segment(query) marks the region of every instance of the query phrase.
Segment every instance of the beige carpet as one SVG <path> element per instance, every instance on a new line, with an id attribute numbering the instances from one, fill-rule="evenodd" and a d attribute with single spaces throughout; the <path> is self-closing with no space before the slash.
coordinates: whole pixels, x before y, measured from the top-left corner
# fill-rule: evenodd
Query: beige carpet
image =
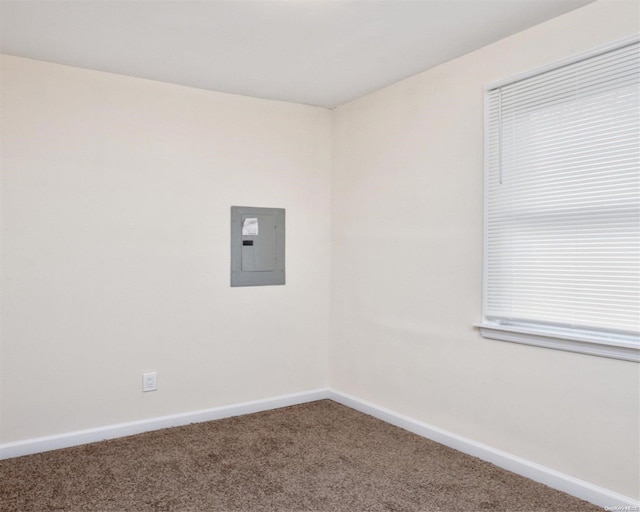
<path id="1" fill-rule="evenodd" d="M 601 511 L 597 507 L 330 401 L 317 402 L 234 418 L 180 427 L 46 453 L 0 461 L 0 511 L 82 511 L 368 511 L 513 511 L 522 512 L 545 511 Z"/>

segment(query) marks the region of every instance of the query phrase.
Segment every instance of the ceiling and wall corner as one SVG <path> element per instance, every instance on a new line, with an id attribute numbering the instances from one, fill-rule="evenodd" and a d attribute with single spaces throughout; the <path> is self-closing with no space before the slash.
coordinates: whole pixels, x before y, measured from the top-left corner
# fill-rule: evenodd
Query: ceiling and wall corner
<path id="1" fill-rule="evenodd" d="M 1 0 L 0 5 L 0 48 L 3 53 L 90 69 L 190 86 L 209 90 L 332 108 L 508 36 L 585 5 L 594 0 L 425 0 L 421 1 L 285 0 L 242 1 L 232 0 L 201 1 L 73 0 Z"/>

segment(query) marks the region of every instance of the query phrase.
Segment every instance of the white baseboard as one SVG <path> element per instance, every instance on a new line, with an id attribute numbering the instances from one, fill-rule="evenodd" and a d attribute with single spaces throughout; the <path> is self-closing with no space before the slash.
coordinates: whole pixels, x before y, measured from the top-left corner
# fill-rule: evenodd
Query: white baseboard
<path id="1" fill-rule="evenodd" d="M 0 444 L 0 460 L 75 446 L 167 428 L 237 416 L 295 405 L 327 398 L 327 389 L 318 389 L 297 393 L 284 395 L 272 398 L 184 413 L 171 415 L 83 430 L 58 435 L 48 436 L 7 443 Z"/>
<path id="2" fill-rule="evenodd" d="M 358 398 L 329 388 L 324 388 L 243 403 L 125 423 L 8 443 L 0 444 L 0 460 L 75 446 L 167 428 L 249 414 L 328 398 L 349 407 L 449 447 L 479 458 L 515 473 L 610 510 L 640 510 L 640 502 L 633 499 L 563 473 L 430 425 Z"/>
<path id="3" fill-rule="evenodd" d="M 430 425 L 421 422 L 409 417 L 335 390 L 329 389 L 327 394 L 328 398 L 349 407 L 444 445 L 473 456 L 520 475 L 548 486 L 610 510 L 640 510 L 640 502 L 628 497 L 533 462 Z"/>

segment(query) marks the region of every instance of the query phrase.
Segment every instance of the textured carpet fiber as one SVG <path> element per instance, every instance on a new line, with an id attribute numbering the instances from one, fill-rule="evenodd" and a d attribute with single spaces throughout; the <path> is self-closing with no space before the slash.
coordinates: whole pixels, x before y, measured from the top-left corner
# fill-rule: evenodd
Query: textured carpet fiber
<path id="1" fill-rule="evenodd" d="M 328 400 L 239 417 L 169 429 L 77 447 L 0 461 L 0 511 L 54 511 L 354 511 L 513 511 L 522 512 L 545 511 L 596 511 L 600 508 L 418 436 Z"/>

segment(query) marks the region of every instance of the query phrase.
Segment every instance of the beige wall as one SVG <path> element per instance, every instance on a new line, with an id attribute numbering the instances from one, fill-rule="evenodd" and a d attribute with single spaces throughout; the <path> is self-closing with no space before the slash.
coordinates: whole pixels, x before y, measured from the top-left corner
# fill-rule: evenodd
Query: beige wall
<path id="1" fill-rule="evenodd" d="M 338 108 L 334 116 L 334 139 L 331 385 L 339 390 L 425 422 L 632 497 L 639 497 L 639 368 L 637 364 L 483 339 L 472 325 L 481 319 L 483 149 L 483 85 L 638 32 L 640 19 L 637 2 L 606 2 L 590 5 Z"/>
<path id="2" fill-rule="evenodd" d="M 330 110 L 228 95 L 5 56 L 2 61 L 2 318 L 0 443 L 265 398 L 327 386 L 330 230 Z M 229 226 L 231 205 L 281 207 L 287 210 L 287 286 L 236 288 L 229 287 Z M 159 391 L 141 394 L 142 370 L 157 369 Z"/>

